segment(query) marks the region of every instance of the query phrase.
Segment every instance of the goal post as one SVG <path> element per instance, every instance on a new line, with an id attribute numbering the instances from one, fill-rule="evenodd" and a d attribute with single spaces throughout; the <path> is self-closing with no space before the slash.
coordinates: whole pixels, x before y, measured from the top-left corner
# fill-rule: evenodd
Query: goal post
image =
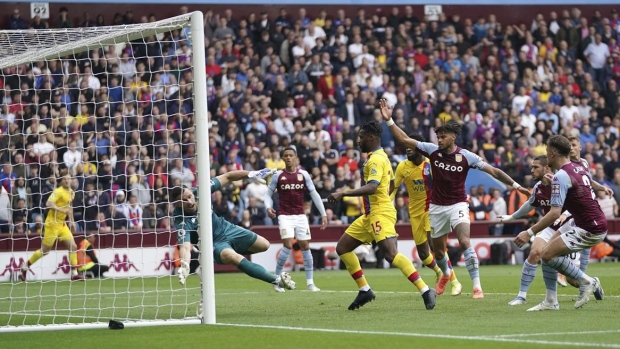
<path id="1" fill-rule="evenodd" d="M 196 12 L 148 23 L 103 27 L 35 30 L 0 30 L 0 145 L 8 147 L 0 150 L 1 168 L 12 167 L 7 179 L 0 179 L 0 203 L 12 216 L 8 225 L 11 234 L 0 235 L 0 332 L 98 328 L 106 328 L 110 319 L 123 322 L 126 327 L 189 324 L 214 324 L 216 320 L 210 186 L 209 139 L 203 13 Z M 95 236 L 94 248 L 100 264 L 111 268 L 104 279 L 85 271 L 88 280 L 71 282 L 70 263 L 64 243 L 59 242 L 31 266 L 25 282 L 18 281 L 19 269 L 41 246 L 41 234 L 45 219 L 45 203 L 59 183 L 60 169 L 69 171 L 75 196 L 73 206 L 78 229 L 74 235 L 76 245 L 89 236 Z M 180 183 L 198 187 L 199 246 L 200 276 L 191 276 L 185 286 L 181 286 L 173 274 L 177 239 L 173 226 L 172 203 L 167 190 Z M 177 176 L 174 171 L 193 174 L 188 177 Z M 78 252 L 78 259 L 90 255 Z"/>
<path id="2" fill-rule="evenodd" d="M 200 236 L 205 238 L 200 238 L 200 249 L 204 252 L 200 254 L 202 289 L 202 319 L 204 324 L 216 324 L 215 299 L 214 268 L 213 252 L 213 241 L 210 227 L 212 227 L 210 178 L 210 160 L 208 155 L 197 159 L 199 181 L 204 184 L 198 187 L 200 199 L 198 203 L 199 217 L 202 222 L 200 230 Z M 209 131 L 207 106 L 206 69 L 196 69 L 193 78 L 201 83 L 195 83 L 195 104 L 196 131 L 197 139 L 203 140 L 205 154 L 209 154 Z M 202 12 L 193 12 L 191 19 L 191 30 L 192 42 L 199 47 L 204 47 L 204 21 Z M 192 58 L 194 67 L 206 67 L 205 51 L 203 48 L 200 55 L 194 54 Z M 203 227 L 207 227 L 209 231 L 205 232 Z"/>

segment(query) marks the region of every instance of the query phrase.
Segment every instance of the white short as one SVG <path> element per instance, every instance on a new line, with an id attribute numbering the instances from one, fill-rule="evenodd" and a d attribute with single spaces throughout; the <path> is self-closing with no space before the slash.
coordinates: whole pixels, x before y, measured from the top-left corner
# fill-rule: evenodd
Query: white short
<path id="1" fill-rule="evenodd" d="M 560 235 L 565 245 L 572 251 L 576 252 L 581 251 L 585 249 L 593 247 L 603 241 L 603 240 L 607 234 L 592 234 L 585 230 L 575 225 L 574 219 L 572 219 L 560 228 L 561 235 Z"/>
<path id="2" fill-rule="evenodd" d="M 456 226 L 462 223 L 470 224 L 469 207 L 468 203 L 462 202 L 455 204 L 446 206 L 440 205 L 430 204 L 429 213 L 431 228 L 431 238 L 437 238 L 449 234 Z"/>
<path id="3" fill-rule="evenodd" d="M 545 243 L 548 243 L 555 232 L 555 230 L 549 227 L 546 228 L 535 236 L 537 238 L 539 238 L 545 241 Z"/>
<path id="4" fill-rule="evenodd" d="M 539 238 L 543 240 L 547 244 L 552 238 L 556 231 L 549 226 L 535 236 L 535 238 Z M 573 263 L 578 267 L 580 266 L 580 252 L 572 252 L 569 256 Z M 558 229 L 561 233 L 566 232 L 570 230 L 570 226 L 569 222 L 568 222 Z"/>
<path id="5" fill-rule="evenodd" d="M 296 238 L 298 240 L 310 240 L 311 238 L 310 229 L 307 216 L 305 215 L 282 215 L 278 216 L 279 228 L 282 239 Z"/>

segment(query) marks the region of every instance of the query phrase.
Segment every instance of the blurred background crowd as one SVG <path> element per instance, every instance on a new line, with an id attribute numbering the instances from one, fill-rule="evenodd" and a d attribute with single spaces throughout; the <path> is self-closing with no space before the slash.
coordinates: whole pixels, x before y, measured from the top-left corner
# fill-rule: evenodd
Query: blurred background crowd
<path id="1" fill-rule="evenodd" d="M 394 121 L 408 133 L 417 133 L 433 143 L 435 126 L 452 119 L 464 126 L 456 143 L 474 152 L 524 185 L 533 186 L 529 165 L 532 157 L 546 153 L 544 144 L 551 133 L 580 137 L 593 179 L 614 189 L 615 198 L 598 197 L 607 218 L 617 217 L 620 198 L 620 172 L 619 149 L 620 17 L 616 10 L 586 18 L 579 9 L 539 14 L 502 24 L 493 15 L 477 18 L 461 18 L 458 13 L 441 14 L 431 21 L 407 7 L 371 13 L 349 7 L 329 14 L 322 10 L 317 18 L 310 18 L 303 7 L 293 14 L 282 9 L 275 19 L 265 12 L 242 17 L 227 9 L 222 13 L 205 12 L 205 39 L 210 138 L 211 176 L 238 169 L 284 168 L 279 150 L 293 144 L 298 152 L 300 166 L 309 171 L 321 196 L 359 185 L 360 169 L 365 157 L 356 148 L 357 129 L 367 120 L 380 119 L 377 100 L 384 98 L 395 107 Z M 196 186 L 196 156 L 208 156 L 197 151 L 194 134 L 192 52 L 187 29 L 106 47 L 58 60 L 43 61 L 5 68 L 0 75 L 0 185 L 0 232 L 41 232 L 42 208 L 54 187 L 59 168 L 67 167 L 74 176 L 76 218 L 82 230 L 169 229 L 172 209 L 167 190 L 176 185 Z M 213 209 L 218 215 L 244 226 L 275 224 L 265 213 L 266 187 L 250 182 L 231 184 L 213 195 Z M 144 23 L 159 20 L 153 15 L 135 18 L 130 10 L 111 19 L 84 13 L 82 21 L 74 21 L 70 8 L 62 7 L 55 20 L 26 19 L 17 9 L 6 16 L 5 29 L 88 27 Z M 473 220 L 492 220 L 499 214 L 513 213 L 526 199 L 509 188 L 478 186 L 468 188 Z M 345 224 L 361 214 L 361 199 L 349 198 L 327 210 L 330 224 Z M 381 143 L 395 165 L 404 159 L 404 152 L 385 127 Z M 401 187 L 395 201 L 399 222 L 408 223 L 406 191 Z M 318 221 L 318 213 L 307 198 L 307 213 L 312 223 Z M 513 234 L 499 225 L 493 234 Z M 184 5 L 179 14 L 189 12 Z"/>

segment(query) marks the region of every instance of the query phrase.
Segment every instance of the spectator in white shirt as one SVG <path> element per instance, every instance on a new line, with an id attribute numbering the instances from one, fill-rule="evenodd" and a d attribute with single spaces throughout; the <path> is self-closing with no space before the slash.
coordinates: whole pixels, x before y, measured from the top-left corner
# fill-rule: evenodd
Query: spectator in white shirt
<path id="1" fill-rule="evenodd" d="M 501 191 L 495 188 L 491 188 L 492 204 L 492 209 L 489 214 L 490 221 L 498 221 L 497 217 L 503 215 L 507 215 L 507 206 L 506 202 L 502 196 Z M 493 229 L 493 236 L 502 236 L 504 224 L 496 224 Z"/>
<path id="2" fill-rule="evenodd" d="M 279 136 L 284 137 L 290 138 L 291 134 L 295 133 L 295 129 L 293 123 L 290 118 L 287 117 L 285 109 L 281 109 L 279 112 L 279 117 L 274 120 L 274 128 L 276 132 Z"/>
<path id="3" fill-rule="evenodd" d="M 45 134 L 40 134 L 39 137 L 39 141 L 33 145 L 33 150 L 35 154 L 36 155 L 40 157 L 51 152 L 55 149 L 53 144 L 49 143 Z"/>
<path id="4" fill-rule="evenodd" d="M 124 214 L 125 214 L 129 223 L 129 228 L 137 229 L 143 227 L 143 210 L 141 206 L 138 202 L 137 196 L 131 195 L 129 198 L 129 204 L 123 205 L 122 209 Z"/>
<path id="5" fill-rule="evenodd" d="M 178 178 L 181 181 L 182 185 L 191 188 L 195 177 L 191 170 L 183 166 L 183 159 L 176 159 L 174 163 L 175 163 L 175 167 L 170 171 L 170 175 L 173 180 Z"/>
<path id="6" fill-rule="evenodd" d="M 573 98 L 569 96 L 569 97 L 566 98 L 565 105 L 560 108 L 560 114 L 559 116 L 562 127 L 566 126 L 567 122 L 572 120 L 573 122 L 574 120 L 575 114 L 579 115 L 579 109 L 575 106 L 573 104 Z"/>
<path id="7" fill-rule="evenodd" d="M 368 69 L 372 69 L 374 66 L 376 60 L 375 56 L 369 53 L 369 50 L 367 45 L 363 45 L 362 48 L 362 52 L 358 55 L 356 56 L 354 60 L 354 64 L 355 68 L 359 67 L 363 64 L 365 64 Z"/>
<path id="8" fill-rule="evenodd" d="M 246 207 L 249 205 L 249 200 L 252 198 L 256 199 L 257 202 L 260 207 L 265 207 L 266 203 L 268 207 L 272 206 L 271 202 L 271 198 L 268 194 L 268 186 L 260 184 L 257 180 L 251 180 L 246 186 L 244 192 L 244 203 Z"/>
<path id="9" fill-rule="evenodd" d="M 529 100 L 531 100 L 530 96 L 526 94 L 526 90 L 523 86 L 519 88 L 519 95 L 515 96 L 512 101 L 512 108 L 517 111 L 522 112 L 527 104 Z"/>
<path id="10" fill-rule="evenodd" d="M 136 197 L 138 202 L 142 207 L 146 207 L 151 201 L 151 189 L 147 181 L 143 171 L 138 171 L 138 182 L 131 184 L 130 191 L 130 195 Z"/>
<path id="11" fill-rule="evenodd" d="M 4 186 L 0 186 L 0 233 L 9 233 L 10 231 L 9 227 L 12 221 L 11 199 L 8 192 Z"/>
<path id="12" fill-rule="evenodd" d="M 309 139 L 314 146 L 318 147 L 323 144 L 326 140 L 327 141 L 331 142 L 331 137 L 329 133 L 323 129 L 323 121 L 321 120 L 316 120 L 314 130 L 308 135 Z"/>
<path id="13" fill-rule="evenodd" d="M 92 72 L 91 67 L 85 67 L 84 69 L 84 73 L 80 79 L 79 78 L 78 84 L 81 84 L 84 79 L 85 81 L 86 79 L 88 88 L 92 89 L 93 91 L 97 91 L 101 86 L 99 79 L 92 75 Z"/>
<path id="14" fill-rule="evenodd" d="M 597 194 L 597 200 L 601 209 L 601 210 L 607 219 L 614 219 L 618 214 L 618 204 L 614 198 L 609 196 L 603 191 L 599 191 Z"/>
<path id="15" fill-rule="evenodd" d="M 72 175 L 75 175 L 77 167 L 81 162 L 82 156 L 81 152 L 77 150 L 76 141 L 70 141 L 69 145 L 69 149 L 65 152 L 63 156 L 63 160 L 66 166 L 70 171 Z"/>
<path id="16" fill-rule="evenodd" d="M 120 64 L 119 65 L 119 70 L 121 74 L 125 80 L 131 80 L 131 79 L 136 73 L 137 72 L 135 63 L 132 58 L 131 60 L 128 53 L 123 53 Z"/>
<path id="17" fill-rule="evenodd" d="M 305 47 L 304 40 L 301 36 L 296 38 L 296 44 L 292 49 L 292 54 L 295 59 L 296 59 L 305 55 Z"/>
<path id="18" fill-rule="evenodd" d="M 314 23 L 315 22 L 310 22 L 306 31 L 305 34 L 303 41 L 304 42 L 304 46 L 308 46 L 311 49 L 315 47 L 316 45 L 316 40 L 317 38 L 321 38 L 325 39 L 326 37 L 325 31 L 320 27 L 316 27 Z"/>
<path id="19" fill-rule="evenodd" d="M 610 55 L 610 53 L 608 45 L 602 42 L 602 35 L 597 33 L 595 36 L 595 40 L 587 46 L 584 52 L 584 56 L 589 64 L 592 70 L 592 74 L 595 79 L 601 87 L 605 85 L 605 69 L 604 69 L 607 59 Z"/>
<path id="20" fill-rule="evenodd" d="M 360 35 L 355 35 L 353 39 L 353 43 L 351 43 L 348 47 L 348 51 L 350 56 L 354 59 L 363 52 L 363 44 L 362 44 Z"/>
<path id="21" fill-rule="evenodd" d="M 526 127 L 528 127 L 531 132 L 534 132 L 536 128 L 535 126 L 537 119 L 535 115 L 531 112 L 531 107 L 528 105 L 526 105 L 522 114 L 521 126 Z"/>

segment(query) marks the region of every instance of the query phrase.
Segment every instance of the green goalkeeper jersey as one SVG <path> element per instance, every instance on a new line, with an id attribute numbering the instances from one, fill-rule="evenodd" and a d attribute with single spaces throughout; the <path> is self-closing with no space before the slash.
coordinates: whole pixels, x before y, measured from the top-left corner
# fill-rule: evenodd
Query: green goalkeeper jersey
<path id="1" fill-rule="evenodd" d="M 173 212 L 174 222 L 174 228 L 177 232 L 179 243 L 186 241 L 190 241 L 191 234 L 198 234 L 198 228 L 199 224 L 197 216 L 197 212 L 185 212 L 182 207 L 175 207 Z M 224 236 L 227 227 L 233 225 L 217 215 L 212 211 L 212 232 L 214 241 Z M 221 184 L 217 178 L 213 178 L 211 181 L 211 192 L 213 192 L 221 189 Z M 193 188 L 192 191 L 198 201 L 198 193 L 197 188 Z"/>

